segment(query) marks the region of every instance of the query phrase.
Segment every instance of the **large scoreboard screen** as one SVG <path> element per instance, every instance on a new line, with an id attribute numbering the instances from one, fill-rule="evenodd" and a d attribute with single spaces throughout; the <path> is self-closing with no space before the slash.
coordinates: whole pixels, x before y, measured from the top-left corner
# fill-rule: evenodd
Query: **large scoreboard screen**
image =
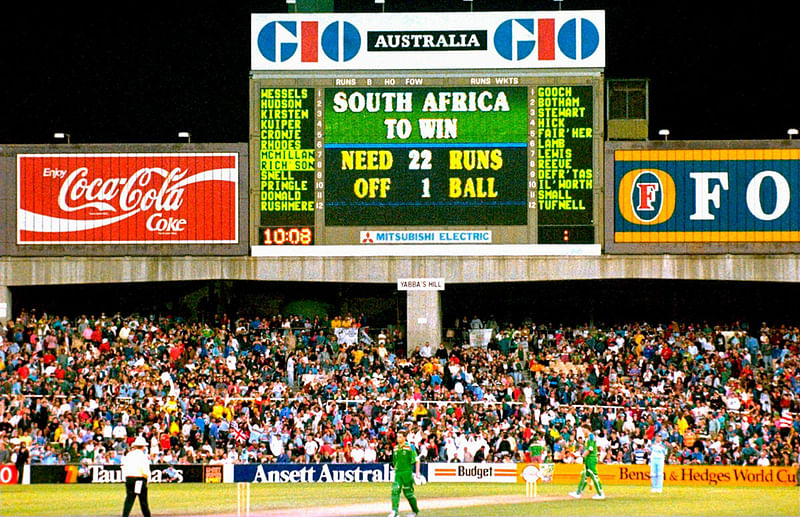
<path id="1" fill-rule="evenodd" d="M 447 78 L 416 77 L 309 80 L 306 86 L 287 86 L 280 80 L 257 81 L 257 152 L 260 234 L 267 239 L 259 244 L 275 243 L 274 231 L 306 228 L 303 243 L 322 242 L 307 236 L 340 227 L 382 228 L 457 227 L 537 227 L 517 232 L 513 242 L 532 242 L 531 233 L 538 236 L 534 243 L 563 242 L 565 230 L 571 242 L 594 242 L 594 87 L 590 85 L 551 85 L 529 77 L 487 76 L 457 81 Z"/>
<path id="2" fill-rule="evenodd" d="M 511 244 L 594 243 L 598 122 L 601 76 L 598 72 L 558 74 L 516 68 L 472 71 L 446 70 L 340 70 L 308 72 L 298 63 L 297 70 L 251 72 L 251 158 L 258 187 L 258 244 L 355 244 L 390 234 L 394 243 L 406 236 L 424 239 L 426 232 L 457 231 L 480 236 L 482 243 Z M 280 61 L 284 51 L 288 62 L 303 54 L 302 60 L 323 60 L 325 33 L 337 27 L 344 39 L 356 26 L 334 21 L 324 29 L 317 55 L 304 39 L 327 22 L 294 24 L 254 23 L 259 58 Z M 300 46 L 276 42 L 281 28 L 301 30 Z M 562 38 L 570 19 L 537 21 L 539 27 L 549 27 Z M 497 44 L 505 23 L 501 21 L 493 41 Z M 382 36 L 377 32 L 368 32 L 372 44 Z M 419 36 L 420 43 L 426 41 L 427 32 Z M 384 48 L 384 59 L 393 59 Z M 486 48 L 483 34 L 479 48 Z"/>

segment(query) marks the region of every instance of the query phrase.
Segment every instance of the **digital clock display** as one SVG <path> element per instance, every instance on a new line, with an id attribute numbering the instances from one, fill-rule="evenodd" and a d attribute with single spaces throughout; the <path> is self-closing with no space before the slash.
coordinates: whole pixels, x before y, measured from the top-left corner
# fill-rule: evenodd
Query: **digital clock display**
<path id="1" fill-rule="evenodd" d="M 312 245 L 314 242 L 314 232 L 312 227 L 296 227 L 270 226 L 260 228 L 261 241 L 260 245 Z"/>

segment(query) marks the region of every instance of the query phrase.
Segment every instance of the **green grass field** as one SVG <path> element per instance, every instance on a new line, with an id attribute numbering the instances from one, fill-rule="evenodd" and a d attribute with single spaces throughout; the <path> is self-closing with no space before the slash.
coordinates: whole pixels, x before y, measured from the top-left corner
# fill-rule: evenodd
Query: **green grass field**
<path id="1" fill-rule="evenodd" d="M 724 488 L 666 487 L 663 494 L 651 494 L 648 487 L 606 486 L 607 499 L 603 501 L 592 500 L 590 491 L 580 501 L 563 497 L 575 487 L 571 485 L 540 484 L 538 488 L 539 499 L 524 500 L 525 486 L 513 484 L 455 484 L 430 484 L 416 488 L 423 516 L 516 516 L 549 515 L 716 515 L 724 516 L 743 515 L 800 515 L 800 491 L 796 488 Z M 120 515 L 125 492 L 122 485 L 11 485 L 0 488 L 0 516 L 105 516 Z M 370 505 L 371 511 L 359 515 L 386 515 L 390 509 L 390 485 L 386 483 L 369 484 L 273 484 L 251 485 L 251 515 L 298 515 L 297 509 L 305 507 L 307 515 L 315 515 L 313 508 L 355 505 Z M 150 501 L 153 515 L 166 516 L 205 515 L 237 515 L 237 493 L 235 484 L 186 484 L 182 485 L 150 485 Z M 469 499 L 484 496 L 497 496 L 497 504 L 426 509 L 426 505 L 447 498 Z M 132 515 L 141 515 L 137 501 Z"/>

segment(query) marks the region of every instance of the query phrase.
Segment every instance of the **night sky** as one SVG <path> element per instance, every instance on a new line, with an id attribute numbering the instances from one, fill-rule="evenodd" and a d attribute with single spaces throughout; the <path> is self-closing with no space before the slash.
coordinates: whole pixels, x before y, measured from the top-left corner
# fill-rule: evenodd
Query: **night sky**
<path id="1" fill-rule="evenodd" d="M 249 18 L 251 12 L 287 12 L 284 1 L 191 2 L 142 2 L 102 5 L 91 8 L 75 3 L 17 5 L 0 20 L 3 53 L 0 104 L 0 144 L 37 144 L 53 142 L 54 131 L 70 132 L 73 143 L 176 143 L 178 130 L 191 130 L 193 142 L 246 142 L 248 127 Z M 563 0 L 563 10 L 600 9 L 606 10 L 606 78 L 649 78 L 651 137 L 656 139 L 658 128 L 670 128 L 672 140 L 785 139 L 787 128 L 800 126 L 800 105 L 792 76 L 798 67 L 797 2 L 772 2 L 761 7 L 725 2 L 622 0 L 591 1 Z M 386 12 L 424 11 L 468 11 L 470 4 L 461 0 L 410 1 L 386 0 Z M 491 2 L 474 0 L 474 11 L 557 10 L 560 3 L 549 0 Z M 371 0 L 336 1 L 337 12 L 380 12 L 381 8 Z"/>

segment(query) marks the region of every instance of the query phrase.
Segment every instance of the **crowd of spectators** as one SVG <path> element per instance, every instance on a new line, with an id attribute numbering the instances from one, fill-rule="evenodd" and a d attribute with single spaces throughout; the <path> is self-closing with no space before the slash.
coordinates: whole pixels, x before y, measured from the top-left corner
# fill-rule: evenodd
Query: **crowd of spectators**
<path id="1" fill-rule="evenodd" d="M 503 325 L 464 316 L 447 334 L 447 343 L 411 343 L 407 353 L 400 330 L 367 329 L 365 316 L 324 317 L 276 316 L 231 319 L 225 314 L 203 323 L 167 317 L 109 316 L 69 318 L 24 311 L 0 329 L 0 463 L 12 461 L 46 464 L 119 462 L 135 437 L 145 436 L 155 463 L 333 462 L 389 462 L 396 431 L 403 427 L 425 461 L 469 462 L 526 460 L 528 447 L 539 439 L 547 444 L 548 458 L 556 462 L 578 462 L 581 444 L 590 429 L 597 437 L 602 463 L 646 463 L 648 442 L 659 432 L 670 450 L 667 462 L 690 464 L 793 465 L 800 447 L 800 363 L 798 359 L 800 332 L 797 327 L 731 325 L 634 323 L 607 327 L 542 325 L 528 321 Z M 344 342 L 340 329 L 357 329 L 355 342 Z M 470 343 L 471 334 L 480 330 L 489 343 Z"/>

